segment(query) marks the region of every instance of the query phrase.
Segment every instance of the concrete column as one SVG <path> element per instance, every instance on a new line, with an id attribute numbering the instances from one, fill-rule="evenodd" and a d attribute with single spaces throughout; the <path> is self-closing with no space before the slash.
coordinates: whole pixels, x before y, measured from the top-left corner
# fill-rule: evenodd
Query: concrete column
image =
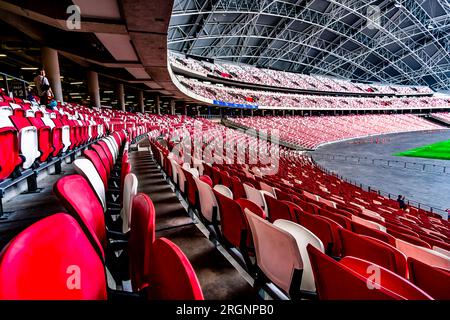
<path id="1" fill-rule="evenodd" d="M 144 113 L 145 112 L 144 95 L 143 91 L 138 91 L 138 107 L 141 113 Z"/>
<path id="2" fill-rule="evenodd" d="M 183 102 L 183 105 L 184 115 L 187 115 L 187 110 L 188 112 L 187 107 L 187 106 L 186 102 Z"/>
<path id="3" fill-rule="evenodd" d="M 124 86 L 122 83 L 118 83 L 117 86 L 116 94 L 117 94 L 118 105 L 120 109 L 120 110 L 125 111 L 125 101 Z"/>
<path id="4" fill-rule="evenodd" d="M 197 108 L 197 116 L 200 116 L 200 106 L 195 107 Z"/>
<path id="5" fill-rule="evenodd" d="M 240 112 L 240 116 L 243 117 L 243 110 L 241 107 Z"/>
<path id="6" fill-rule="evenodd" d="M 220 107 L 219 106 L 220 118 L 223 118 L 223 109 L 224 108 Z"/>
<path id="7" fill-rule="evenodd" d="M 159 116 L 161 114 L 160 105 L 160 96 L 158 95 L 156 95 L 155 100 L 155 104 L 156 112 Z"/>
<path id="8" fill-rule="evenodd" d="M 42 60 L 43 66 L 46 72 L 46 75 L 49 80 L 55 99 L 62 102 L 63 100 L 62 88 L 61 84 L 60 71 L 58 57 L 58 53 L 56 50 L 46 47 L 42 47 L 41 50 Z"/>
<path id="9" fill-rule="evenodd" d="M 254 109 L 251 109 L 251 115 L 253 118 L 254 114 Z"/>
<path id="10" fill-rule="evenodd" d="M 275 116 L 275 109 L 272 110 L 272 115 Z"/>
<path id="11" fill-rule="evenodd" d="M 172 99 L 170 101 L 170 109 L 171 115 L 175 115 L 175 101 L 176 100 Z"/>
<path id="12" fill-rule="evenodd" d="M 286 110 L 282 110 L 282 115 L 285 116 L 286 114 Z"/>
<path id="13" fill-rule="evenodd" d="M 93 106 L 97 108 L 101 108 L 100 97 L 100 90 L 99 85 L 98 76 L 97 72 L 96 72 L 89 70 L 87 74 L 87 78 L 88 92 L 90 97 L 90 101 Z"/>

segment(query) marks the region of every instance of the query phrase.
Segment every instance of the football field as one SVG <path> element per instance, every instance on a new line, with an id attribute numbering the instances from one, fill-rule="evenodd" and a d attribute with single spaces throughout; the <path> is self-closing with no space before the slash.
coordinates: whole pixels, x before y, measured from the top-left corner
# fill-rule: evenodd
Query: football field
<path id="1" fill-rule="evenodd" d="M 435 159 L 450 160 L 450 140 L 448 140 L 412 149 L 398 153 L 394 154 L 396 156 L 400 156 L 415 157 Z"/>

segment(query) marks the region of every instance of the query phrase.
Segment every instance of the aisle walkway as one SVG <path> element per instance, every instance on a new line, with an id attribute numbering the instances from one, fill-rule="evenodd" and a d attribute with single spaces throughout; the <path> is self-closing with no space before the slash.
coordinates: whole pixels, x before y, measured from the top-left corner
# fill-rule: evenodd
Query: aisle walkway
<path id="1" fill-rule="evenodd" d="M 255 300 L 256 296 L 252 288 L 238 271 L 207 238 L 200 230 L 188 214 L 162 173 L 148 149 L 148 139 L 139 144 L 139 151 L 130 153 L 130 159 L 132 170 L 139 180 L 138 191 L 148 194 L 154 203 L 156 212 L 157 237 L 166 237 L 178 245 L 186 255 L 193 266 L 199 279 L 205 298 L 217 300 L 229 299 L 238 300 Z"/>

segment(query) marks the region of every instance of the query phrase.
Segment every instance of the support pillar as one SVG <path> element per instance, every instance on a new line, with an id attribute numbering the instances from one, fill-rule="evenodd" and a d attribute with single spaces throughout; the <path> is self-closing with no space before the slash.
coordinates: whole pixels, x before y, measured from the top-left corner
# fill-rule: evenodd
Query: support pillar
<path id="1" fill-rule="evenodd" d="M 87 79 L 88 91 L 90 98 L 91 105 L 95 107 L 95 108 L 99 108 L 101 107 L 100 98 L 100 90 L 99 85 L 98 76 L 97 72 L 96 72 L 89 70 L 87 74 Z"/>
<path id="2" fill-rule="evenodd" d="M 183 102 L 183 108 L 184 112 L 183 110 L 185 116 L 187 116 L 188 110 L 187 111 L 187 106 L 186 102 Z"/>
<path id="3" fill-rule="evenodd" d="M 253 118 L 254 114 L 254 109 L 251 109 L 251 115 Z"/>
<path id="4" fill-rule="evenodd" d="M 122 83 L 118 83 L 117 86 L 117 95 L 118 105 L 120 109 L 120 110 L 125 111 L 125 101 L 124 86 Z"/>
<path id="5" fill-rule="evenodd" d="M 172 99 L 170 101 L 170 109 L 171 115 L 175 115 L 175 101 L 176 100 Z"/>
<path id="6" fill-rule="evenodd" d="M 43 66 L 46 72 L 46 75 L 49 80 L 52 90 L 56 100 L 62 102 L 63 100 L 62 88 L 60 74 L 59 62 L 58 57 L 58 53 L 56 50 L 46 47 L 41 47 L 41 51 Z"/>
<path id="7" fill-rule="evenodd" d="M 159 116 L 161 114 L 160 105 L 160 96 L 158 95 L 156 95 L 155 100 L 155 104 L 156 112 Z"/>
<path id="8" fill-rule="evenodd" d="M 144 98 L 144 94 L 143 91 L 138 91 L 138 107 L 140 111 L 140 112 L 144 114 L 145 110 Z"/>

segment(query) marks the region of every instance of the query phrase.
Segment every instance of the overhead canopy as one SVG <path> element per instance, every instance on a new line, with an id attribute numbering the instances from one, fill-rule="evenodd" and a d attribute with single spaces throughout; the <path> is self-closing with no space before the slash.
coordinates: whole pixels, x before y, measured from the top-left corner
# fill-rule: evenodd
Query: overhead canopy
<path id="1" fill-rule="evenodd" d="M 384 1 L 344 0 L 337 1 L 323 0 L 175 0 L 168 35 L 169 49 L 184 53 L 245 63 L 261 67 L 304 73 L 330 75 L 360 81 L 369 81 L 413 85 L 428 85 L 437 90 L 450 90 L 450 5 L 447 0 L 388 0 Z"/>

